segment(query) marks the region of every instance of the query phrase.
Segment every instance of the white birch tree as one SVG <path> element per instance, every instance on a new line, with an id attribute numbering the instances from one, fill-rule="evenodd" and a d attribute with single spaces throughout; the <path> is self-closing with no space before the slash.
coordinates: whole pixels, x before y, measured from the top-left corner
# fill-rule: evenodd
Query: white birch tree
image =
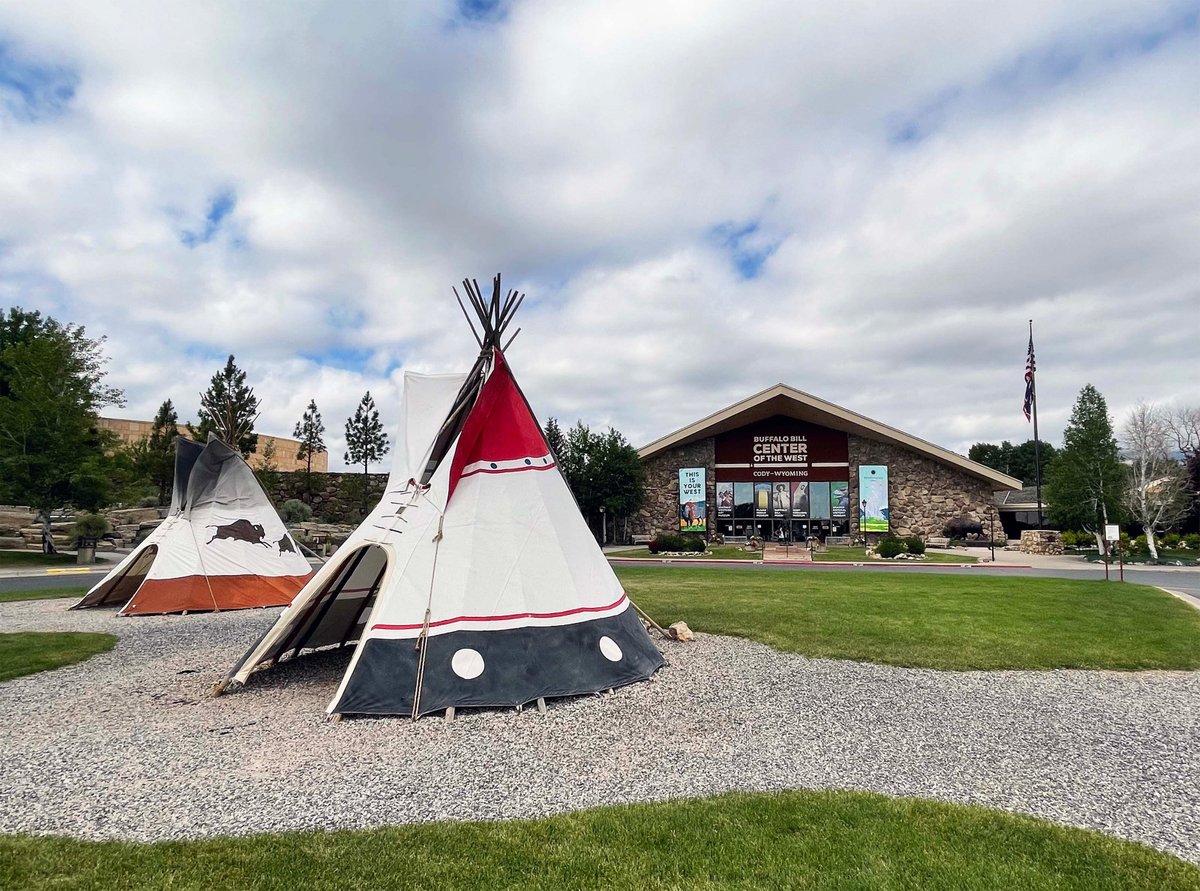
<path id="1" fill-rule="evenodd" d="M 1150 404 L 1139 402 L 1132 410 L 1122 430 L 1121 438 L 1129 468 L 1123 501 L 1133 518 L 1143 526 L 1151 559 L 1159 559 L 1155 536 L 1175 526 L 1186 516 L 1191 500 L 1185 468 L 1171 456 L 1173 441 L 1171 426 L 1165 414 Z"/>

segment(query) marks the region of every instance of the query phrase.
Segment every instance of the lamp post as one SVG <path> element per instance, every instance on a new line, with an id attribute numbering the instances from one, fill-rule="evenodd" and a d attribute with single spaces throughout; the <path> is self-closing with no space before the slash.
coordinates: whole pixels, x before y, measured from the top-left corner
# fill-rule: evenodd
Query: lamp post
<path id="1" fill-rule="evenodd" d="M 600 508 L 602 527 L 601 534 L 601 542 L 602 548 L 606 543 L 606 536 L 607 532 L 606 521 L 606 508 L 602 505 Z"/>

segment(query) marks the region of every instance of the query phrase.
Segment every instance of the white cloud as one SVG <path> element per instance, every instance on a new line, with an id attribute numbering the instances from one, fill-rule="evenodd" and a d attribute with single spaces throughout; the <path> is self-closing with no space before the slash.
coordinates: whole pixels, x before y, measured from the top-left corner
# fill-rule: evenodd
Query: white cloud
<path id="1" fill-rule="evenodd" d="M 1054 440 L 1081 385 L 1095 382 L 1119 417 L 1136 400 L 1200 402 L 1200 363 L 1194 335 L 1200 285 L 1194 249 L 1200 224 L 1197 25 L 1187 6 L 1025 2 L 996 7 L 936 2 L 904 5 L 517 3 L 499 25 L 456 26 L 452 5 L 63 4 L 0 8 L 0 54 L 75 70 L 79 81 L 66 113 L 0 123 L 0 302 L 40 307 L 110 336 L 112 381 L 128 390 L 129 413 L 147 417 L 169 395 L 187 415 L 208 378 L 232 351 L 265 401 L 260 430 L 288 434 L 310 397 L 324 410 L 335 465 L 343 420 L 369 387 L 389 424 L 395 422 L 399 370 L 448 370 L 470 364 L 474 345 L 448 290 L 465 273 L 487 279 L 497 269 L 529 295 L 511 361 L 540 416 L 615 425 L 639 444 L 781 380 L 960 451 L 974 440 L 1027 437 L 1020 407 L 1027 318 L 1037 320 L 1042 428 Z M 181 234 L 203 232 L 214 197 L 228 191 L 237 201 L 207 242 L 187 247 Z M 734 265 L 769 255 L 756 278 L 744 280 Z"/>

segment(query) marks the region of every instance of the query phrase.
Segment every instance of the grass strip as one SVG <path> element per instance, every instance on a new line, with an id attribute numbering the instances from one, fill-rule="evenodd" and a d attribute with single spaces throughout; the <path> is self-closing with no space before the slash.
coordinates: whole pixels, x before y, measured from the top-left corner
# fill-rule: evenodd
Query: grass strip
<path id="1" fill-rule="evenodd" d="M 1200 668 L 1200 611 L 1157 589 L 1129 583 L 1042 578 L 855 571 L 747 571 L 729 567 L 649 567 L 618 565 L 615 569 L 630 596 L 662 625 L 683 619 L 695 630 L 739 636 L 802 655 L 946 670 L 1047 669 L 1066 668 L 1129 670 Z"/>
<path id="2" fill-rule="evenodd" d="M 117 641 L 116 637 L 108 634 L 77 632 L 20 632 L 0 634 L 0 682 L 23 676 L 80 662 L 94 655 L 111 650 Z"/>
<path id="3" fill-rule="evenodd" d="M 37 551 L 16 551 L 6 550 L 0 552 L 0 568 L 21 568 L 47 566 L 77 565 L 77 558 L 75 554 L 47 554 Z"/>
<path id="4" fill-rule="evenodd" d="M 73 598 L 80 599 L 89 588 L 85 586 L 65 586 L 49 588 L 12 591 L 0 591 L 0 603 L 48 599 Z M 0 584 L 4 583 L 0 579 Z"/>
<path id="5" fill-rule="evenodd" d="M 524 890 L 574 888 L 709 889 L 742 888 L 849 889 L 1045 889 L 1101 891 L 1200 889 L 1200 869 L 1153 849 L 1094 833 L 980 808 L 854 792 L 798 791 L 772 794 L 731 794 L 714 798 L 606 808 L 528 821 L 441 823 L 363 831 L 314 832 L 156 844 L 92 843 L 56 837 L 0 837 L 0 886 L 27 889 L 237 889 L 516 888 Z"/>

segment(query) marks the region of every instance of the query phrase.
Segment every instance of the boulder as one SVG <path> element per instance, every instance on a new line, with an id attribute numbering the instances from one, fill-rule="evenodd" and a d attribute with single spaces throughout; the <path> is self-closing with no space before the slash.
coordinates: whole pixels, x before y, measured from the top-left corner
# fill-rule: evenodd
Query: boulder
<path id="1" fill-rule="evenodd" d="M 683 642 L 694 641 L 694 634 L 685 622 L 680 621 L 670 625 L 668 629 L 668 634 L 674 639 Z"/>
<path id="2" fill-rule="evenodd" d="M 160 518 L 158 507 L 149 507 L 147 508 L 133 508 L 108 511 L 105 515 L 113 527 L 147 523 L 151 522 L 157 524 Z"/>

